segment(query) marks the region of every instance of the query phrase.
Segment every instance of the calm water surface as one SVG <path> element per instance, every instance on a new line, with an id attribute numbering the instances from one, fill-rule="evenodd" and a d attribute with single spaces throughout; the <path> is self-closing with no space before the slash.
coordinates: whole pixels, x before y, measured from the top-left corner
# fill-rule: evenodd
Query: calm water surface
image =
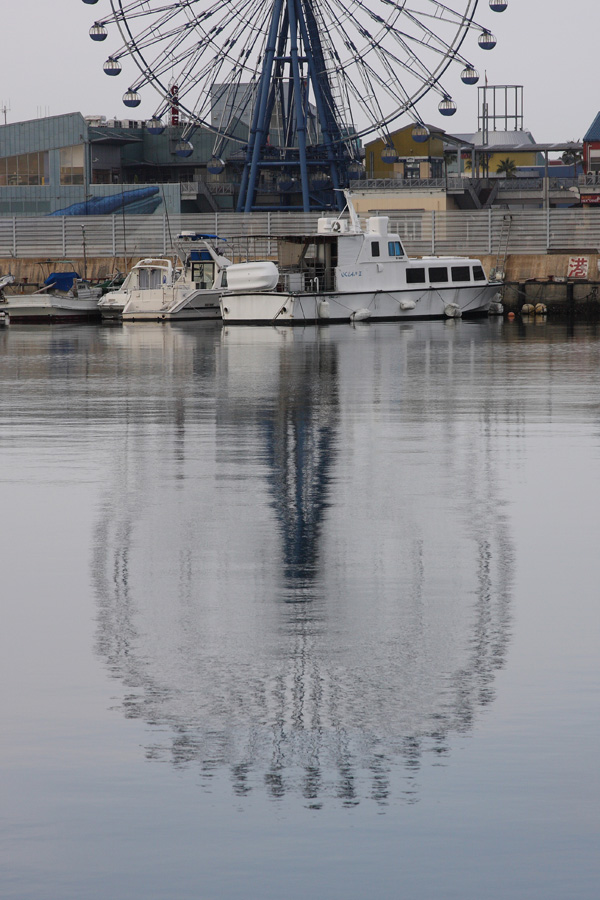
<path id="1" fill-rule="evenodd" d="M 459 322 L 276 330 L 214 326 L 12 327 L 0 332 L 1 743 L 2 897 L 8 900 L 189 900 L 416 898 L 585 900 L 598 896 L 600 714 L 598 671 L 600 562 L 600 332 L 590 326 Z"/>

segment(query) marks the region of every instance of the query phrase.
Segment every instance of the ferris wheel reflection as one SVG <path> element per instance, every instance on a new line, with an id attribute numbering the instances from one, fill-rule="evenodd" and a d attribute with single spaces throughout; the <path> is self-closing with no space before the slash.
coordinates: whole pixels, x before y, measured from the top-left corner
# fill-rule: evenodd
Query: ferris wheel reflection
<path id="1" fill-rule="evenodd" d="M 450 754 L 452 735 L 472 729 L 478 710 L 493 700 L 495 673 L 504 663 L 510 632 L 512 550 L 486 447 L 474 448 L 452 429 L 453 407 L 445 409 L 440 447 L 432 445 L 427 395 L 420 410 L 407 390 L 416 365 L 425 381 L 435 376 L 436 354 L 447 354 L 449 363 L 465 351 L 454 331 L 446 330 L 436 344 L 430 341 L 431 327 L 423 323 L 390 342 L 352 340 L 348 332 L 233 329 L 216 334 L 175 328 L 160 333 L 174 342 L 163 375 L 163 393 L 142 410 L 129 408 L 125 441 L 120 440 L 98 522 L 93 573 L 98 601 L 98 652 L 124 688 L 123 714 L 148 722 L 147 757 L 197 769 L 206 787 L 225 772 L 237 797 L 264 789 L 273 800 L 299 796 L 307 806 L 419 799 L 418 777 L 425 758 L 443 762 Z M 387 367 L 399 359 L 407 380 L 406 400 L 384 397 Z M 148 365 L 148 343 L 139 360 L 130 352 L 128 378 L 142 385 Z M 395 446 L 407 440 L 404 468 L 398 468 Z M 359 402 L 352 395 L 352 372 L 361 372 Z M 442 470 L 439 460 L 450 458 L 454 471 Z"/>

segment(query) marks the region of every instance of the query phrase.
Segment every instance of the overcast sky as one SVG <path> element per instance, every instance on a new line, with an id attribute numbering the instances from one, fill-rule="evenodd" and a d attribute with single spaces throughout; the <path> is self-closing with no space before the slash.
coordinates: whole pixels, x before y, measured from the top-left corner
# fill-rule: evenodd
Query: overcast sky
<path id="1" fill-rule="evenodd" d="M 525 124 L 539 143 L 581 139 L 600 108 L 600 90 L 598 36 L 600 16 L 598 0 L 574 0 L 570 4 L 556 0 L 509 0 L 508 10 L 500 15 L 489 11 L 487 0 L 481 0 L 476 18 L 490 28 L 499 40 L 494 51 L 479 50 L 474 33 L 464 51 L 481 73 L 487 70 L 488 84 L 523 84 Z M 84 4 L 81 0 L 23 0 L 11 4 L 10 16 L 3 16 L 2 51 L 0 55 L 0 107 L 10 107 L 6 115 L 9 122 L 76 111 L 119 118 L 149 116 L 154 110 L 157 95 L 147 87 L 143 105 L 135 111 L 125 109 L 120 98 L 138 72 L 132 62 L 127 63 L 121 76 L 111 79 L 102 72 L 102 65 L 111 50 L 121 45 L 116 32 L 103 43 L 93 43 L 87 33 L 94 20 L 109 12 L 109 0 L 101 0 L 95 5 Z M 437 100 L 420 106 L 422 118 L 457 133 L 477 130 L 477 89 L 462 86 L 459 66 L 444 77 L 444 82 L 458 104 L 458 113 L 450 120 L 437 114 Z"/>

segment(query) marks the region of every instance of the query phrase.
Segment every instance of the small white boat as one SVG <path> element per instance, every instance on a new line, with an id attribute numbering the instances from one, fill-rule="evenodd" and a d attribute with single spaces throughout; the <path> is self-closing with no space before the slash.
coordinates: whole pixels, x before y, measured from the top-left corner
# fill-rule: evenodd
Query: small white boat
<path id="1" fill-rule="evenodd" d="M 80 278 L 76 271 L 51 273 L 46 280 L 43 288 L 33 293 L 6 295 L 0 290 L 0 309 L 9 315 L 11 321 L 30 323 L 51 321 L 70 322 L 99 318 L 98 303 L 102 292 L 101 288 L 92 286 L 84 279 Z"/>
<path id="2" fill-rule="evenodd" d="M 408 258 L 398 235 L 388 231 L 388 216 L 368 217 L 364 229 L 353 206 L 350 193 L 346 192 L 348 218 L 319 218 L 316 234 L 287 237 L 278 241 L 278 265 L 268 261 L 233 264 L 227 270 L 227 289 L 221 296 L 222 317 L 225 323 L 254 324 L 301 324 L 327 321 L 331 322 L 439 318 L 487 314 L 499 286 L 488 282 L 480 260 L 460 257 L 429 257 L 418 259 Z"/>
<path id="3" fill-rule="evenodd" d="M 178 237 L 175 246 L 176 258 L 145 258 L 133 266 L 119 289 L 106 293 L 98 305 L 103 319 L 121 319 L 125 321 L 162 320 L 221 319 L 220 297 L 226 268 L 230 265 L 230 260 L 221 254 L 216 246 L 217 236 L 200 234 L 195 232 L 183 232 Z"/>
<path id="4" fill-rule="evenodd" d="M 0 327 L 7 327 L 10 323 L 10 318 L 8 313 L 3 309 L 3 305 L 5 302 L 4 287 L 5 287 L 14 282 L 14 276 L 10 273 L 4 276 L 0 276 Z"/>

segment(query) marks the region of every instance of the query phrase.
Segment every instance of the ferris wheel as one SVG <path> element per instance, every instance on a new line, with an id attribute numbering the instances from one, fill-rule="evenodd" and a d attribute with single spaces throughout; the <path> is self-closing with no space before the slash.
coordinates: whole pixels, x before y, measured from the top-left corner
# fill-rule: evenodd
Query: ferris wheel
<path id="1" fill-rule="evenodd" d="M 113 25 L 121 42 L 104 61 L 104 72 L 111 77 L 127 72 L 128 86 L 122 101 L 130 109 L 139 106 L 146 88 L 158 93 L 158 106 L 146 127 L 159 134 L 168 122 L 182 126 L 176 153 L 185 158 L 193 154 L 193 134 L 199 130 L 212 134 L 212 157 L 207 168 L 215 176 L 225 169 L 224 157 L 239 161 L 241 176 L 238 210 L 257 209 L 256 196 L 261 180 L 277 179 L 283 195 L 301 197 L 301 207 L 306 210 L 321 205 L 339 205 L 339 190 L 362 171 L 360 143 L 368 134 L 382 138 L 384 162 L 396 161 L 389 128 L 404 114 L 412 118 L 414 140 L 426 141 L 429 135 L 417 107 L 427 94 L 437 94 L 439 114 L 451 117 L 457 110 L 449 88 L 451 66 L 456 66 L 464 84 L 477 84 L 479 76 L 472 54 L 493 49 L 497 41 L 486 24 L 475 19 L 479 0 L 448 0 L 451 5 L 432 0 L 120 0 L 110 0 L 110 13 L 96 20 L 89 32 L 93 41 L 106 41 Z M 507 7 L 505 0 L 488 0 L 492 12 L 503 12 Z M 82 0 L 91 6 L 99 0 Z"/>

